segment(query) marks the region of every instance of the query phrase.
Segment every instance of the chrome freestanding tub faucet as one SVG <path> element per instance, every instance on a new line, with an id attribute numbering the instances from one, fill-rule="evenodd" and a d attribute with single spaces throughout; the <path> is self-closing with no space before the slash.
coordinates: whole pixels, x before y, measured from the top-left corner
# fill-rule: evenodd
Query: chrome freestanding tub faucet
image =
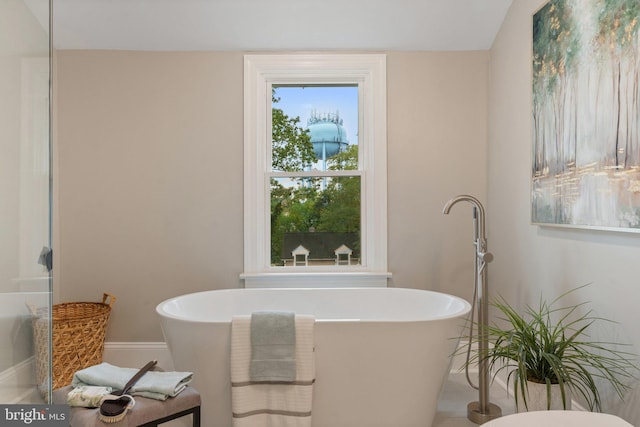
<path id="1" fill-rule="evenodd" d="M 493 255 L 487 251 L 487 242 L 485 232 L 485 214 L 484 207 L 475 197 L 468 195 L 459 195 L 448 201 L 443 208 L 443 214 L 448 214 L 452 206 L 461 201 L 465 201 L 473 204 L 473 226 L 475 253 L 475 267 L 474 300 L 472 305 L 471 332 L 473 327 L 474 314 L 477 305 L 478 345 L 479 356 L 478 361 L 479 374 L 477 387 L 471 381 L 467 370 L 467 379 L 472 387 L 479 390 L 479 401 L 475 401 L 468 404 L 467 409 L 468 419 L 477 424 L 481 424 L 502 416 L 501 407 L 489 402 L 489 371 L 486 356 L 488 349 L 488 295 L 487 264 L 493 260 Z M 467 369 L 469 358 L 472 332 L 470 334 L 469 349 L 467 353 Z"/>

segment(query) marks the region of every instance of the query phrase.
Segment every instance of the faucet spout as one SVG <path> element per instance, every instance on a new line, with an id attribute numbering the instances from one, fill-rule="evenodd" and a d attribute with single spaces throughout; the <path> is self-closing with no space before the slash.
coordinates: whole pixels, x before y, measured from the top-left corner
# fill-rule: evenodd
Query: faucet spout
<path id="1" fill-rule="evenodd" d="M 443 208 L 443 214 L 448 215 L 452 207 L 459 202 L 464 201 L 468 202 L 472 204 L 474 208 L 474 224 L 477 220 L 477 236 L 476 236 L 480 243 L 486 245 L 485 232 L 485 213 L 484 208 L 480 201 L 476 198 L 470 195 L 460 195 L 451 199 L 447 202 Z"/>

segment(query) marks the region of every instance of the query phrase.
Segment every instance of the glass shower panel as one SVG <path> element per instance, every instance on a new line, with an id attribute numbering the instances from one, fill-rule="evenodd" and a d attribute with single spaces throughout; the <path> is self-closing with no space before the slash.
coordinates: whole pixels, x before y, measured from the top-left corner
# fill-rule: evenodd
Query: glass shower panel
<path id="1" fill-rule="evenodd" d="M 51 310 L 51 277 L 50 273 L 51 219 L 50 118 L 50 47 L 49 28 L 50 0 L 2 0 L 0 4 L 0 403 L 40 403 L 48 393 L 50 373 L 50 332 L 46 330 L 36 355 L 31 314 L 37 312 L 46 317 Z M 36 375 L 36 364 L 40 364 L 46 368 Z"/>

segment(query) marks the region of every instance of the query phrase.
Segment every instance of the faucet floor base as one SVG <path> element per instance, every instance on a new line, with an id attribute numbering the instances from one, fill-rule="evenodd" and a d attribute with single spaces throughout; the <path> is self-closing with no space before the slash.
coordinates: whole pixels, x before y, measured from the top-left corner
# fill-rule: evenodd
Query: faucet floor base
<path id="1" fill-rule="evenodd" d="M 480 425 L 485 423 L 493 419 L 498 418 L 502 416 L 502 412 L 500 407 L 492 403 L 488 403 L 488 410 L 485 414 L 480 409 L 480 403 L 476 401 L 468 404 L 467 409 L 468 419 L 473 422 Z"/>

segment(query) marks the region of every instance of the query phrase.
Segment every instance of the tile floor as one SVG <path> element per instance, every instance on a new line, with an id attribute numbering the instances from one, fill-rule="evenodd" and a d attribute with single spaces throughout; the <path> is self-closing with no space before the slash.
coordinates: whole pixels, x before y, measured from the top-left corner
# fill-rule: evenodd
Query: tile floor
<path id="1" fill-rule="evenodd" d="M 455 372 L 450 374 L 449 378 L 441 394 L 438 405 L 438 411 L 434 420 L 432 427 L 478 427 L 476 424 L 467 419 L 467 404 L 471 402 L 478 401 L 479 397 L 478 390 L 473 389 L 467 382 L 465 374 Z M 489 393 L 490 402 L 499 406 L 502 410 L 503 415 L 511 414 L 515 412 L 513 397 L 507 395 L 507 391 L 497 383 L 492 383 Z M 470 373 L 472 380 L 476 380 L 477 374 Z"/>

